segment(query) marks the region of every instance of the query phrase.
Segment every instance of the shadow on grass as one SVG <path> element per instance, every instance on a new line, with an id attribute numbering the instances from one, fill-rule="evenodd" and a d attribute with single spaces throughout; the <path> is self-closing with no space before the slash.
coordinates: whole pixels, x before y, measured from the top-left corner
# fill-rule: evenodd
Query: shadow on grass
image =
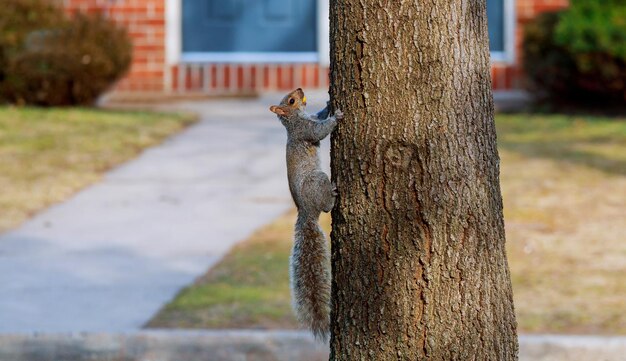
<path id="1" fill-rule="evenodd" d="M 568 142 L 553 142 L 549 144 L 542 142 L 530 142 L 521 144 L 517 143 L 500 142 L 500 148 L 509 151 L 521 154 L 528 157 L 539 158 L 546 158 L 570 164 L 587 166 L 608 173 L 622 176 L 626 176 L 626 161 L 590 151 L 576 149 L 576 145 Z"/>
<path id="2" fill-rule="evenodd" d="M 498 144 L 500 149 L 517 153 L 527 157 L 552 159 L 561 163 L 586 166 L 611 174 L 622 176 L 626 175 L 626 118 L 586 117 L 575 117 L 563 115 L 521 114 L 500 114 L 496 117 L 498 132 Z"/>

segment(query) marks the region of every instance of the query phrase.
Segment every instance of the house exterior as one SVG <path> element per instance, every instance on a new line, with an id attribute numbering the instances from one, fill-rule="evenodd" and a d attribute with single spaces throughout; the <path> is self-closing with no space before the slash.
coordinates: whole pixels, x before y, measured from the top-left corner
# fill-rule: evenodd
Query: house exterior
<path id="1" fill-rule="evenodd" d="M 62 0 L 67 11 L 100 12 L 127 28 L 134 43 L 134 58 L 129 74 L 116 85 L 116 93 L 158 93 L 187 95 L 198 94 L 251 94 L 264 91 L 289 90 L 296 87 L 311 88 L 327 88 L 329 67 L 328 22 L 329 0 Z M 521 48 L 524 24 L 541 12 L 559 9 L 568 5 L 568 0 L 487 0 L 493 86 L 494 90 L 513 90 L 522 87 Z"/>

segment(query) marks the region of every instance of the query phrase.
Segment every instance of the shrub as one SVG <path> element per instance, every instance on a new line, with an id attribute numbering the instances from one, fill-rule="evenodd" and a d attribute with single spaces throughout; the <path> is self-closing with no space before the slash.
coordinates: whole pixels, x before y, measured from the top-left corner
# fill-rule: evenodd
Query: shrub
<path id="1" fill-rule="evenodd" d="M 78 14 L 70 19 L 62 19 L 53 24 L 35 29 L 29 28 L 27 33 L 21 35 L 21 42 L 17 50 L 12 50 L 7 58 L 4 78 L 0 87 L 0 97 L 12 102 L 47 106 L 70 105 L 90 105 L 119 78 L 123 75 L 130 65 L 132 49 L 130 40 L 125 30 L 99 15 L 86 15 Z"/>
<path id="2" fill-rule="evenodd" d="M 51 1 L 33 0 L 2 0 L 2 11 L 0 11 L 0 80 L 2 79 L 4 70 L 7 63 L 7 59 L 21 47 L 26 36 L 31 32 L 35 30 L 52 26 L 63 20 L 63 15 L 60 9 L 54 5 Z"/>
<path id="3" fill-rule="evenodd" d="M 541 14 L 525 27 L 524 48 L 524 67 L 530 81 L 530 87 L 534 90 L 542 92 L 550 98 L 561 100 L 592 102 L 623 102 L 626 97 L 626 7 L 623 0 L 596 1 L 580 0 L 574 1 L 568 9 L 555 13 Z"/>

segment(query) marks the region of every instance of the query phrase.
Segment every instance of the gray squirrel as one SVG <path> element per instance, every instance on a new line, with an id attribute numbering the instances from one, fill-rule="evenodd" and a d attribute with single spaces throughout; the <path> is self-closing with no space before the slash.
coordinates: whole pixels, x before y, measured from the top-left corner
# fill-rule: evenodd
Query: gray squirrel
<path id="1" fill-rule="evenodd" d="M 286 155 L 289 189 L 298 210 L 297 220 L 295 226 L 294 244 L 290 258 L 290 279 L 293 306 L 298 320 L 310 329 L 318 340 L 325 342 L 328 338 L 330 322 L 330 292 L 331 288 L 330 259 L 327 242 L 318 222 L 321 211 L 328 212 L 333 208 L 337 194 L 335 186 L 321 169 L 318 148 L 321 140 L 331 133 L 343 116 L 341 111 L 337 110 L 334 116 L 329 116 L 328 103 L 326 108 L 314 115 L 305 113 L 306 98 L 302 89 L 298 88 L 284 97 L 279 105 L 272 105 L 269 110 L 276 114 L 288 132 Z"/>

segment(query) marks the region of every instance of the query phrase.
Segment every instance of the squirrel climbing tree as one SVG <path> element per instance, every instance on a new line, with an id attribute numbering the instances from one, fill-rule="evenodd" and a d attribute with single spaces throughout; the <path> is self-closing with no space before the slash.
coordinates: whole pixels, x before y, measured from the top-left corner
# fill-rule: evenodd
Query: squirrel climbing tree
<path id="1" fill-rule="evenodd" d="M 491 84 L 485 0 L 381 1 L 336 0 L 330 2 L 331 72 L 331 98 L 335 109 L 340 108 L 346 115 L 332 135 L 332 177 L 338 188 L 338 197 L 333 212 L 332 249 L 331 360 L 515 360 L 518 348 L 510 278 L 505 252 L 505 241 Z"/>

